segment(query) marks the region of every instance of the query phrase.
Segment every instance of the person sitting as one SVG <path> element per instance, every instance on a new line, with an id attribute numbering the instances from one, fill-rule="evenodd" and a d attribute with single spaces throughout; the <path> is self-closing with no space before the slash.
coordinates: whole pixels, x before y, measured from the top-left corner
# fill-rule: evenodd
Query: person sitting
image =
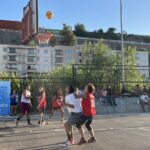
<path id="1" fill-rule="evenodd" d="M 148 91 L 148 90 L 144 84 L 143 89 L 142 91 L 147 93 Z"/>
<path id="2" fill-rule="evenodd" d="M 150 100 L 146 92 L 142 92 L 144 93 L 140 96 L 140 98 L 138 102 L 141 107 L 143 111 L 144 113 L 145 111 L 145 105 L 148 105 L 150 109 Z"/>
<path id="3" fill-rule="evenodd" d="M 108 101 L 106 102 L 112 106 L 116 106 L 117 105 L 115 99 L 113 91 L 110 86 L 111 85 L 109 85 L 106 90 L 107 90 L 107 98 L 106 96 L 107 100 Z"/>
<path id="4" fill-rule="evenodd" d="M 100 98 L 100 92 L 99 88 L 96 88 L 95 92 L 94 93 L 95 99 L 98 101 Z"/>
<path id="5" fill-rule="evenodd" d="M 101 91 L 102 98 L 103 104 L 107 104 L 107 91 L 105 87 L 103 87 Z"/>
<path id="6" fill-rule="evenodd" d="M 139 86 L 139 84 L 137 84 L 134 89 L 133 94 L 133 95 L 137 97 L 140 96 L 141 92 L 141 90 Z"/>
<path id="7" fill-rule="evenodd" d="M 124 84 L 121 91 L 121 95 L 122 97 L 129 96 L 129 94 L 128 90 L 127 90 L 125 85 Z"/>

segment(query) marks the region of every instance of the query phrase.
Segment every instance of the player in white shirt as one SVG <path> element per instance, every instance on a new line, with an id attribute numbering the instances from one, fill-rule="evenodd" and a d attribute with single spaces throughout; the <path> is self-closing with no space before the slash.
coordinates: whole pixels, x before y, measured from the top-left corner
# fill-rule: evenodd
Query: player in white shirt
<path id="1" fill-rule="evenodd" d="M 78 121 L 79 121 L 81 114 L 81 101 L 80 99 L 76 99 L 73 92 L 79 93 L 78 92 L 78 90 L 76 87 L 75 92 L 74 89 L 71 87 L 67 88 L 66 89 L 66 93 L 68 93 L 65 98 L 65 103 L 63 104 L 67 107 L 68 111 L 70 114 L 68 119 L 66 123 L 65 121 L 64 127 L 65 125 L 65 132 L 66 130 L 67 138 L 68 138 L 66 142 L 66 146 L 68 146 L 74 144 L 74 142 L 72 134 L 72 125 L 76 124 L 77 122 Z"/>
<path id="2" fill-rule="evenodd" d="M 30 121 L 30 114 L 32 105 L 31 100 L 31 98 L 30 85 L 25 85 L 21 98 L 21 105 L 22 113 L 16 120 L 16 124 L 18 127 L 18 123 L 22 117 L 26 115 L 27 117 L 27 119 L 28 125 L 32 125 L 32 123 Z"/>

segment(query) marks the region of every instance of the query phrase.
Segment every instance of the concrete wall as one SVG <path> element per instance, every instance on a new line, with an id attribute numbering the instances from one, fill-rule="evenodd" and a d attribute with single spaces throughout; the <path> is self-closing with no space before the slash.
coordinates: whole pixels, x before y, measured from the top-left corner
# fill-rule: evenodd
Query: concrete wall
<path id="1" fill-rule="evenodd" d="M 97 113 L 98 115 L 105 114 L 114 114 L 129 113 L 140 113 L 140 112 L 142 113 L 143 112 L 140 106 L 137 102 L 139 98 L 137 97 L 119 97 L 121 98 L 116 98 L 116 100 L 117 106 L 107 106 L 103 105 L 102 101 L 96 101 L 96 107 Z M 146 112 L 150 111 L 147 105 L 146 106 Z"/>

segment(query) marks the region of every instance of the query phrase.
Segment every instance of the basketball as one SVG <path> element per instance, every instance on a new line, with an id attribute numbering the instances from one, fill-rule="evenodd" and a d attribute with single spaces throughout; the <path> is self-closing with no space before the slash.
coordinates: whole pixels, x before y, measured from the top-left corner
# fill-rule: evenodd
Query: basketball
<path id="1" fill-rule="evenodd" d="M 53 17 L 53 13 L 51 11 L 47 11 L 46 14 L 47 19 L 51 19 Z"/>

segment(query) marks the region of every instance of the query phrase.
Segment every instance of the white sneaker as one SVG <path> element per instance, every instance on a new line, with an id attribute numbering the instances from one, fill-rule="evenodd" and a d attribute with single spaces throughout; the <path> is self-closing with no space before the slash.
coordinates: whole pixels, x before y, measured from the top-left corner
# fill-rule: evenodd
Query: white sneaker
<path id="1" fill-rule="evenodd" d="M 42 126 L 46 124 L 46 122 L 44 120 L 42 123 Z"/>
<path id="2" fill-rule="evenodd" d="M 18 121 L 19 120 L 15 119 L 16 126 L 18 126 Z"/>
<path id="3" fill-rule="evenodd" d="M 66 140 L 65 145 L 66 147 L 70 147 L 72 144 L 72 142 L 68 140 Z"/>
<path id="4" fill-rule="evenodd" d="M 65 143 L 65 146 L 68 147 L 69 147 L 75 144 L 75 140 L 70 141 L 67 139 Z"/>

